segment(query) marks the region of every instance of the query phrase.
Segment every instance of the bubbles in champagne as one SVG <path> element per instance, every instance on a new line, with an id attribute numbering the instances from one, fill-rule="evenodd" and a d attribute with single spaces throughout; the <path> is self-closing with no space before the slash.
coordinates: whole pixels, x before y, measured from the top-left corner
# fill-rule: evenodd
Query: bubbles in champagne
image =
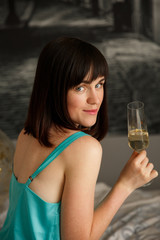
<path id="1" fill-rule="evenodd" d="M 128 143 L 129 147 L 133 149 L 138 152 L 139 152 L 147 148 L 149 144 L 149 136 L 147 131 L 142 129 L 135 129 L 130 131 L 129 130 L 128 137 Z"/>

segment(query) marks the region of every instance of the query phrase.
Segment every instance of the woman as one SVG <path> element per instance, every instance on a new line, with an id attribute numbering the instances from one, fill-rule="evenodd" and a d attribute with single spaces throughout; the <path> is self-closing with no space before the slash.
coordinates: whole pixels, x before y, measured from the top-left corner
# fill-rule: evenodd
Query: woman
<path id="1" fill-rule="evenodd" d="M 105 58 L 95 47 L 90 44 L 75 38 L 60 38 L 47 44 L 39 57 L 34 84 L 29 107 L 27 119 L 25 125 L 18 138 L 13 165 L 13 171 L 10 188 L 10 204 L 7 217 L 3 227 L 0 233 L 0 239 L 30 239 L 47 240 L 52 239 L 56 240 L 60 239 L 65 240 L 98 240 L 105 230 L 120 207 L 128 196 L 137 188 L 150 181 L 158 175 L 157 171 L 153 169 L 153 164 L 149 162 L 145 150 L 139 154 L 134 152 L 121 173 L 114 187 L 98 208 L 94 211 L 94 194 L 96 182 L 100 167 L 102 154 L 102 149 L 99 141 L 104 138 L 108 127 L 107 117 L 106 92 L 106 84 L 108 72 L 107 64 Z"/>

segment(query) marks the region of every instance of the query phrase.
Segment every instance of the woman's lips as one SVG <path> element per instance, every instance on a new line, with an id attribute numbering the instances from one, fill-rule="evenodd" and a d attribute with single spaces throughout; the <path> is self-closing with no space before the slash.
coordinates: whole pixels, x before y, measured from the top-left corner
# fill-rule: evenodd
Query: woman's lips
<path id="1" fill-rule="evenodd" d="M 98 110 L 96 109 L 92 109 L 94 110 L 84 110 L 84 112 L 89 113 L 87 114 L 93 115 L 97 114 Z"/>

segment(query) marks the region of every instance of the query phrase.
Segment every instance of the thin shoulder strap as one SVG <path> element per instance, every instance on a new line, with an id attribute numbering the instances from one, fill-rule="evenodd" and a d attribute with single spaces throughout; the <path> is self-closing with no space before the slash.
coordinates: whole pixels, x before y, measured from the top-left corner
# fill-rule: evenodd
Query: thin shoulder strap
<path id="1" fill-rule="evenodd" d="M 86 133 L 82 132 L 77 132 L 73 134 L 67 138 L 54 149 L 51 153 L 43 162 L 38 168 L 28 179 L 26 183 L 27 186 L 29 186 L 29 185 L 36 176 L 52 162 L 62 151 L 74 141 L 82 136 L 87 135 Z"/>

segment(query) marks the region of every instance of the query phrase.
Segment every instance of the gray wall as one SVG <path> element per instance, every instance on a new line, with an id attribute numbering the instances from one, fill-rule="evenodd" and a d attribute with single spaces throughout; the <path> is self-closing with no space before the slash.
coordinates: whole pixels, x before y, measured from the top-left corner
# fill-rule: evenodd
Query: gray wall
<path id="1" fill-rule="evenodd" d="M 127 136 L 107 136 L 102 140 L 103 154 L 102 163 L 99 176 L 98 181 L 103 181 L 112 186 L 116 181 L 119 175 L 121 170 L 129 158 L 132 153 L 132 151 L 128 146 L 128 142 Z M 160 147 L 160 135 L 154 135 L 150 136 L 150 144 L 148 150 L 147 149 L 149 159 L 154 165 L 156 169 L 159 173 L 160 175 L 160 157 L 159 153 Z M 155 189 L 159 188 L 160 190 L 160 178 L 159 176 L 155 179 L 154 179 L 151 185 L 147 187 L 143 188 L 143 189 L 147 190 L 148 189 Z"/>

